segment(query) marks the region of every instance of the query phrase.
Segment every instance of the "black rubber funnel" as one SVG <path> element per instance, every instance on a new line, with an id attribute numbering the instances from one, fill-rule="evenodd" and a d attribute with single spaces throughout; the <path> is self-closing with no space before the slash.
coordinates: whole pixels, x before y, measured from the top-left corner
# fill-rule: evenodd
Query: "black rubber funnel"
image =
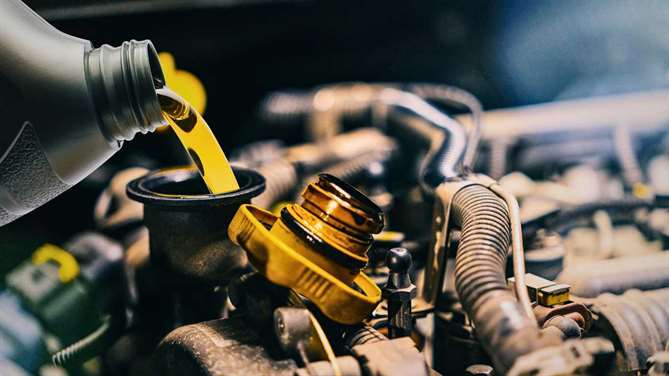
<path id="1" fill-rule="evenodd" d="M 183 284 L 206 284 L 225 285 L 247 266 L 247 261 L 245 252 L 229 240 L 227 234 L 228 225 L 240 205 L 247 203 L 254 197 L 262 193 L 265 187 L 265 179 L 258 173 L 251 170 L 233 167 L 233 170 L 240 186 L 239 190 L 222 194 L 210 194 L 198 172 L 191 168 L 173 168 L 154 171 L 128 184 L 127 191 L 129 197 L 144 204 L 144 222 L 149 231 L 151 264 L 169 273 L 174 281 Z"/>

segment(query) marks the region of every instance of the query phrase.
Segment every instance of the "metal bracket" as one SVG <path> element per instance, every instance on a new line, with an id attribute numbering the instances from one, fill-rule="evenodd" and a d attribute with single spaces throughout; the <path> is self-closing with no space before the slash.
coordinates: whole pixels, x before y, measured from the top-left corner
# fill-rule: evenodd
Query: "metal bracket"
<path id="1" fill-rule="evenodd" d="M 460 180 L 443 182 L 434 190 L 435 202 L 432 222 L 433 226 L 431 231 L 432 237 L 428 251 L 423 282 L 422 291 L 419 298 L 434 308 L 438 295 L 443 287 L 445 276 L 446 264 L 447 246 L 450 242 L 449 231 L 449 221 L 452 199 L 459 191 L 466 187 L 474 185 L 479 185 L 489 188 L 497 182 L 493 179 L 483 174 L 472 174 L 464 177 Z"/>

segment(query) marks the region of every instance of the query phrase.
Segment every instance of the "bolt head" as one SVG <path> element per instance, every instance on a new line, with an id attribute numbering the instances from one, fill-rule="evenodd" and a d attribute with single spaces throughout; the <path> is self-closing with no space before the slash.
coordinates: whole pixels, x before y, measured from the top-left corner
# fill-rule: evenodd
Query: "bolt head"
<path id="1" fill-rule="evenodd" d="M 494 371 L 492 367 L 488 365 L 482 364 L 476 364 L 469 366 L 466 370 L 466 374 L 472 376 L 490 376 L 494 375 Z"/>
<path id="2" fill-rule="evenodd" d="M 397 248 L 392 248 L 387 252 L 385 261 L 388 268 L 391 273 L 408 273 L 409 270 L 412 264 L 412 259 L 411 255 L 407 249 L 399 247 Z"/>
<path id="3" fill-rule="evenodd" d="M 406 302 L 410 301 L 417 296 L 417 290 L 416 286 L 412 284 L 408 287 L 396 289 L 383 289 L 383 297 L 390 301 L 395 301 Z"/>

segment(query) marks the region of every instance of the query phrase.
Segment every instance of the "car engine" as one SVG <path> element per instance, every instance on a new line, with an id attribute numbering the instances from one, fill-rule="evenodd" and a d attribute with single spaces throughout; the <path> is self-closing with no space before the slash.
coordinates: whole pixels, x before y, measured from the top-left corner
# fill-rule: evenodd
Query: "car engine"
<path id="1" fill-rule="evenodd" d="M 154 40 L 167 81 L 201 109 L 229 157 L 240 190 L 211 195 L 168 128 L 138 136 L 98 170 L 60 197 L 0 229 L 0 273 L 0 376 L 228 375 L 377 376 L 404 375 L 669 375 L 669 241 L 669 99 L 665 29 L 669 4 L 654 2 L 500 2 L 336 3 L 301 1 L 33 1 L 25 3 L 61 30 L 103 41 L 125 40 L 136 34 Z"/>

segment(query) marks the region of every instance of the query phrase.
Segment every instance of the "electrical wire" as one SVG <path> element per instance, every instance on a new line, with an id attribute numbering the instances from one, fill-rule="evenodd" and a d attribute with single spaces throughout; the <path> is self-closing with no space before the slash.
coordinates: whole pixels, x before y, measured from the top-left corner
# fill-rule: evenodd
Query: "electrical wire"
<path id="1" fill-rule="evenodd" d="M 111 316 L 105 316 L 102 321 L 102 324 L 95 330 L 81 339 L 59 351 L 51 357 L 53 364 L 64 368 L 68 368 L 81 363 L 97 355 L 109 344 L 110 336 L 114 336 Z"/>

